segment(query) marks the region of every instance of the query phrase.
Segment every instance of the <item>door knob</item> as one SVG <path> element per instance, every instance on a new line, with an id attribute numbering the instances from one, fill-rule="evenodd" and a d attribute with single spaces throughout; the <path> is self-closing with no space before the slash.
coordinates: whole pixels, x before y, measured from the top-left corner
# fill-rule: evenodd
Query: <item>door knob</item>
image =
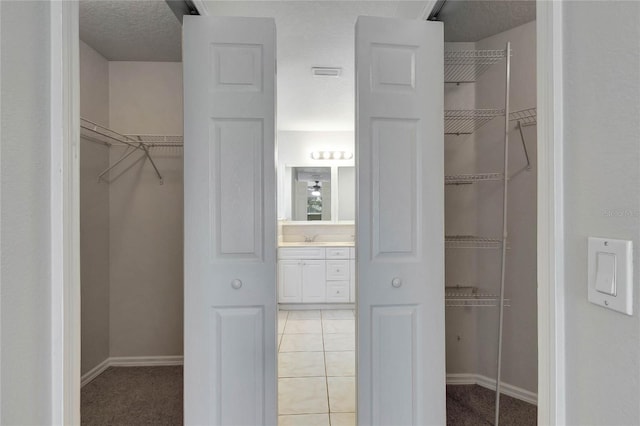
<path id="1" fill-rule="evenodd" d="M 394 288 L 398 288 L 401 287 L 402 283 L 402 281 L 400 278 L 396 277 L 392 279 L 391 284 Z"/>
<path id="2" fill-rule="evenodd" d="M 237 279 L 233 279 L 235 280 L 232 280 L 231 285 L 232 288 L 236 289 L 236 290 L 241 288 L 243 284 L 241 280 Z"/>

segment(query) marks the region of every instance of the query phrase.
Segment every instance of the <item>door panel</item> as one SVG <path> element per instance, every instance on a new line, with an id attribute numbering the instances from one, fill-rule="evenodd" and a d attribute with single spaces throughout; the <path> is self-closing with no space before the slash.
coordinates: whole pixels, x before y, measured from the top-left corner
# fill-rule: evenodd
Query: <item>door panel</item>
<path id="1" fill-rule="evenodd" d="M 183 28 L 184 100 L 185 108 L 184 150 L 185 172 L 185 319 L 184 413 L 186 425 L 273 425 L 277 424 L 276 358 L 276 230 L 275 197 L 275 22 L 271 19 L 185 16 Z"/>
<path id="2" fill-rule="evenodd" d="M 383 18 L 359 17 L 356 26 L 356 88 L 357 216 L 358 348 L 358 425 L 428 425 L 445 424 L 444 285 L 443 79 L 443 31 L 441 23 Z"/>

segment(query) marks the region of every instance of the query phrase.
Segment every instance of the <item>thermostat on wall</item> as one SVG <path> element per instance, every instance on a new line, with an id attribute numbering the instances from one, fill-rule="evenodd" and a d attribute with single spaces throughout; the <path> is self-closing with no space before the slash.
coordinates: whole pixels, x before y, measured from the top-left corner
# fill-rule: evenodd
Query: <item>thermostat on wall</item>
<path id="1" fill-rule="evenodd" d="M 603 238 L 588 237 L 588 300 L 592 303 L 629 315 L 633 315 L 633 274 L 632 241 Z"/>

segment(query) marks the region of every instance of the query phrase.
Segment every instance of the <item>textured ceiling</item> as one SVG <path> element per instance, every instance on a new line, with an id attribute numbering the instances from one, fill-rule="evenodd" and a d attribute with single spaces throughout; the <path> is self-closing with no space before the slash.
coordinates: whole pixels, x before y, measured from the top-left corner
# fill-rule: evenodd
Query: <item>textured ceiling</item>
<path id="1" fill-rule="evenodd" d="M 90 45 L 107 59 L 111 61 L 181 61 L 181 24 L 164 0 L 137 0 L 133 1 L 93 0 L 80 0 L 80 39 Z"/>
<path id="2" fill-rule="evenodd" d="M 277 117 L 279 130 L 323 131 L 336 131 L 353 130 L 355 117 L 354 74 L 354 27 L 357 17 L 361 15 L 412 18 L 419 18 L 428 2 L 372 1 L 206 1 L 206 8 L 211 15 L 234 16 L 275 17 L 277 33 L 278 90 Z M 342 67 L 341 77 L 312 77 L 311 67 Z"/>
<path id="3" fill-rule="evenodd" d="M 445 41 L 452 42 L 474 42 L 518 26 L 536 19 L 535 1 L 531 0 L 449 0 L 445 3 L 437 19 L 445 23 Z"/>

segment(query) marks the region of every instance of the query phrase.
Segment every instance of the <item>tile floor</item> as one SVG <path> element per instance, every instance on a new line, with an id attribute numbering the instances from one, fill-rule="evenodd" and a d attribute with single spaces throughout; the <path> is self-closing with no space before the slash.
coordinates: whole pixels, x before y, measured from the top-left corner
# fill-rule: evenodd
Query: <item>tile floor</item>
<path id="1" fill-rule="evenodd" d="M 279 392 L 279 426 L 355 426 L 355 316 L 353 310 L 307 310 L 303 311 L 278 311 L 278 358 Z"/>

